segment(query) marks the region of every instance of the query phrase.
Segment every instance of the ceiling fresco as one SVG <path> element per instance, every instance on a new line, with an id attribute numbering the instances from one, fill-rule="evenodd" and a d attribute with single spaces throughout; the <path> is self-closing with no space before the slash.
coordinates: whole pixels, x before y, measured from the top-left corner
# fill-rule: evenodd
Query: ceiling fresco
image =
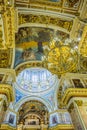
<path id="1" fill-rule="evenodd" d="M 28 61 L 43 61 L 45 54 L 46 56 L 47 48 L 48 50 L 51 43 L 51 41 L 55 38 L 57 38 L 63 42 L 65 42 L 66 39 L 69 38 L 69 35 L 60 31 L 56 30 L 58 31 L 53 30 L 53 29 L 37 27 L 23 27 L 22 29 L 21 27 L 16 35 L 16 51 L 15 55 L 16 53 L 15 60 L 15 66 L 16 66 L 21 63 Z"/>
<path id="2" fill-rule="evenodd" d="M 76 70 L 77 66 L 78 58 L 78 42 L 76 42 L 72 40 L 69 38 L 69 34 L 62 32 L 61 31 L 47 28 L 39 27 L 22 27 L 24 28 L 19 28 L 18 34 L 17 32 L 15 39 L 16 37 L 16 45 L 15 67 L 20 64 L 25 62 L 25 63 L 29 61 L 35 62 L 36 61 L 41 61 L 47 65 L 48 70 L 49 70 L 54 73 L 59 73 L 59 74 L 74 70 Z"/>

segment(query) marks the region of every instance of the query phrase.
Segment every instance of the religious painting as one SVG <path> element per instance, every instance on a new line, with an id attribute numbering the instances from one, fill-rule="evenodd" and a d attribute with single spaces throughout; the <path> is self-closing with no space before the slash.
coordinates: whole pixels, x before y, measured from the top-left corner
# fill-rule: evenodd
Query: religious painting
<path id="1" fill-rule="evenodd" d="M 59 40 L 60 38 L 60 41 L 65 42 L 65 41 L 69 36 L 69 35 L 65 33 L 58 30 L 50 29 L 51 28 L 37 27 L 21 27 L 23 28 L 19 28 L 18 32 L 15 37 L 16 43 L 15 58 L 15 65 L 13 66 L 16 66 L 21 63 L 28 61 L 43 61 L 44 57 L 48 55 L 48 53 L 50 46 L 54 40 L 54 39 Z"/>
<path id="2" fill-rule="evenodd" d="M 10 112 L 7 117 L 7 120 L 10 125 L 15 126 L 16 126 L 16 114 L 14 112 Z"/>
<path id="3" fill-rule="evenodd" d="M 74 86 L 74 87 L 79 88 L 84 88 L 84 87 L 80 79 L 72 79 Z"/>
<path id="4" fill-rule="evenodd" d="M 9 117 L 9 121 L 7 121 L 11 124 L 14 124 L 14 120 L 15 116 L 12 114 L 10 114 Z"/>
<path id="5" fill-rule="evenodd" d="M 55 114 L 52 118 L 52 124 L 57 124 L 58 123 L 57 116 Z"/>
<path id="6" fill-rule="evenodd" d="M 53 126 L 57 125 L 58 123 L 58 114 L 56 113 L 52 114 L 50 116 L 50 125 Z"/>
<path id="7" fill-rule="evenodd" d="M 15 62 L 15 66 L 23 62 L 28 61 L 42 61 L 42 59 L 44 55 L 44 49 L 48 44 L 49 43 L 51 38 L 54 31 L 51 29 L 44 28 L 30 27 L 23 27 L 22 29 L 21 27 L 16 35 L 15 40 L 16 38 L 16 51 L 15 55 L 16 53 Z"/>

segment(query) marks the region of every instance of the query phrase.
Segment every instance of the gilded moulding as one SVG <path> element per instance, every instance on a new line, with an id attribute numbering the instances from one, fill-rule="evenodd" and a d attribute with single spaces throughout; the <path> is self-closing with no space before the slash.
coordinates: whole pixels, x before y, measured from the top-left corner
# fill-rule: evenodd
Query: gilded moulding
<path id="1" fill-rule="evenodd" d="M 15 0 L 15 4 L 18 8 L 19 7 L 25 8 L 23 7 L 27 8 L 40 9 L 53 11 L 58 12 L 64 13 L 62 12 L 66 13 L 66 12 L 70 14 L 77 15 L 79 15 L 79 10 L 82 3 L 83 2 L 79 0 L 75 0 L 72 2 L 73 1 L 63 0 L 65 1 L 61 0 L 60 1 L 58 0 L 59 1 L 55 0 L 56 1 L 50 0 L 44 0 L 38 1 L 40 0 L 36 0 L 32 1 L 34 0 L 26 1 Z"/>
<path id="2" fill-rule="evenodd" d="M 16 128 L 11 126 L 7 124 L 1 124 L 1 125 L 0 129 L 3 130 L 18 130 Z"/>
<path id="3" fill-rule="evenodd" d="M 17 76 L 22 70 L 23 70 L 27 68 L 36 67 L 41 67 L 39 68 L 46 67 L 46 65 L 41 61 L 28 61 L 30 62 L 23 63 L 19 65 L 15 68 Z"/>
<path id="4" fill-rule="evenodd" d="M 15 44 L 15 9 L 12 7 L 9 8 L 5 11 L 4 12 L 2 15 L 4 26 L 5 40 L 5 44 L 6 48 L 13 48 Z"/>
<path id="5" fill-rule="evenodd" d="M 71 31 L 73 23 L 72 19 L 71 21 L 60 19 L 62 18 L 58 18 L 50 16 L 42 15 L 28 14 L 20 14 L 20 12 L 18 18 L 19 16 L 19 25 L 27 23 L 36 23 L 49 25 L 53 25 L 61 27 L 67 30 L 67 31 Z"/>
<path id="6" fill-rule="evenodd" d="M 15 100 L 14 99 L 14 98 L 12 86 L 11 86 L 7 84 L 0 84 L 0 94 L 5 94 L 7 97 L 7 99 L 9 103 Z"/>
<path id="7" fill-rule="evenodd" d="M 74 126 L 72 125 L 56 125 L 58 126 L 50 127 L 49 130 L 74 130 Z"/>
<path id="8" fill-rule="evenodd" d="M 62 106 L 66 106 L 67 105 L 69 100 L 73 97 L 87 97 L 87 89 L 86 88 L 80 89 L 82 88 L 68 88 L 65 92 L 60 101 L 60 105 Z"/>
<path id="9" fill-rule="evenodd" d="M 0 68 L 10 68 L 12 63 L 12 49 L 4 49 L 2 50 L 1 48 L 0 53 Z"/>

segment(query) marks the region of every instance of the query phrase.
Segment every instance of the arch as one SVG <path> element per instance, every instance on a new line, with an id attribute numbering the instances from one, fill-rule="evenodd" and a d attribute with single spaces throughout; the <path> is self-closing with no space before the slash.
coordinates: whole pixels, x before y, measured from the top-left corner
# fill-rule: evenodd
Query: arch
<path id="1" fill-rule="evenodd" d="M 27 27 L 42 27 L 56 30 L 62 31 L 68 34 L 69 34 L 69 30 L 68 32 L 65 28 L 54 25 L 41 24 L 40 23 L 36 24 L 38 23 L 23 23 L 25 24 L 21 24 L 18 28 Z"/>
<path id="2" fill-rule="evenodd" d="M 46 101 L 42 98 L 40 98 L 36 96 L 28 96 L 23 98 L 19 101 L 19 102 L 14 105 L 14 110 L 17 112 L 22 105 L 26 102 L 31 100 L 35 100 L 39 101 L 44 104 L 47 108 L 48 112 L 52 112 L 53 110 L 52 106 L 49 104 L 50 103 Z"/>
<path id="3" fill-rule="evenodd" d="M 48 68 L 44 67 L 43 66 L 43 62 L 41 61 L 27 61 L 19 64 L 15 67 L 16 75 L 17 75 L 22 71 L 25 69 L 30 68 L 36 68 L 47 69 L 49 72 Z M 34 65 L 33 66 L 33 64 L 34 64 Z M 29 67 L 29 65 L 30 65 L 30 66 Z"/>

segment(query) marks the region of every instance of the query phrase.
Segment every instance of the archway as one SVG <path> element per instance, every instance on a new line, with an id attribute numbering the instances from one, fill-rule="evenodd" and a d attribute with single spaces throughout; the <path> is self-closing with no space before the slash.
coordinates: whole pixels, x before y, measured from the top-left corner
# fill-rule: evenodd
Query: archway
<path id="1" fill-rule="evenodd" d="M 29 130 L 32 128 L 40 130 L 42 127 L 43 124 L 45 127 L 48 127 L 48 121 L 49 119 L 48 114 L 48 110 L 46 106 L 41 102 L 36 100 L 31 100 L 29 101 L 28 101 L 21 105 L 21 106 L 18 111 L 19 115 L 18 122 L 17 120 L 18 126 L 18 130 L 21 125 L 23 129 L 24 130 L 26 129 Z"/>

